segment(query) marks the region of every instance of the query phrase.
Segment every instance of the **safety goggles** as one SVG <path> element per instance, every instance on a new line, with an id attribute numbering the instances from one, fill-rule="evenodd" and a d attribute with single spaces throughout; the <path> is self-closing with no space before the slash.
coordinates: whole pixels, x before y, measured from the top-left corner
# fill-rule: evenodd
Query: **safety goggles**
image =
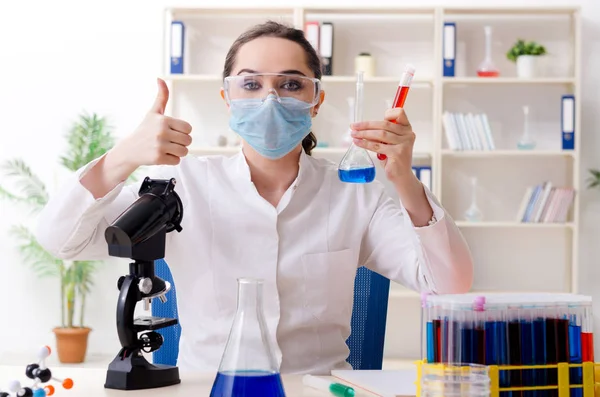
<path id="1" fill-rule="evenodd" d="M 275 95 L 276 98 L 292 98 L 304 102 L 308 108 L 317 104 L 319 100 L 321 89 L 321 83 L 319 79 L 293 74 L 269 73 L 253 73 L 226 77 L 224 83 L 225 98 L 228 104 L 235 102 L 243 102 L 245 107 L 259 106 L 271 95 Z"/>

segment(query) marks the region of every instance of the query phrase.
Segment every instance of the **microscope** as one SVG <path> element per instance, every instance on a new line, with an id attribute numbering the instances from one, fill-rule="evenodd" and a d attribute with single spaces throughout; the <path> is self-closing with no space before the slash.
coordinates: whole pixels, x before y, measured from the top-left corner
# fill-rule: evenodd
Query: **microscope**
<path id="1" fill-rule="evenodd" d="M 137 302 L 143 301 L 146 307 L 150 304 L 152 299 L 158 298 L 162 303 L 166 302 L 166 294 L 171 288 L 171 284 L 156 276 L 154 261 L 165 257 L 166 234 L 174 230 L 180 232 L 183 213 L 183 205 L 175 190 L 175 179 L 162 180 L 146 177 L 139 190 L 139 198 L 122 213 L 105 231 L 105 238 L 110 256 L 128 258 L 134 261 L 129 264 L 129 274 L 119 278 L 117 285 L 119 290 L 116 315 L 117 332 L 122 348 L 108 367 L 105 388 L 123 390 L 136 390 L 163 387 L 181 383 L 177 366 L 158 365 L 148 362 L 142 353 L 150 353 L 159 349 L 163 342 L 162 335 L 155 330 L 178 324 L 177 319 L 150 317 L 133 318 Z"/>

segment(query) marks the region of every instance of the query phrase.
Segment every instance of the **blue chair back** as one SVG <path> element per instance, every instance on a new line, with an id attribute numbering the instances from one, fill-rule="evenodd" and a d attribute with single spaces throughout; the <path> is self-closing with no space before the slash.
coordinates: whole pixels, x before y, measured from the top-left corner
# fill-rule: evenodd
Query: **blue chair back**
<path id="1" fill-rule="evenodd" d="M 366 268 L 362 267 L 357 270 L 355 281 L 353 313 L 351 319 L 351 334 L 346 342 L 350 351 L 347 361 L 356 370 L 382 369 L 390 280 Z M 178 318 L 176 291 L 172 276 L 167 264 L 164 260 L 157 260 L 155 264 L 155 271 L 157 276 L 171 283 L 172 288 L 167 294 L 167 300 L 166 304 L 157 303 L 151 305 L 152 315 L 159 317 Z M 179 340 L 182 328 L 178 325 L 158 330 L 164 338 L 163 346 L 153 354 L 153 362 L 158 364 L 171 365 L 176 365 L 179 351 Z"/>

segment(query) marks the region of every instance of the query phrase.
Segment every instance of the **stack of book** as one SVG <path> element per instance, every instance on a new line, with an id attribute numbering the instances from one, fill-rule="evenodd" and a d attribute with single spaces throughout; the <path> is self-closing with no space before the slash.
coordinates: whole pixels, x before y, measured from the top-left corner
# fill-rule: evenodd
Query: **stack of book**
<path id="1" fill-rule="evenodd" d="M 517 215 L 517 222 L 536 223 L 565 223 L 574 198 L 575 192 L 573 188 L 553 186 L 551 182 L 546 181 L 541 184 L 527 188 Z"/>
<path id="2" fill-rule="evenodd" d="M 454 113 L 445 111 L 443 115 L 443 123 L 446 139 L 451 150 L 467 150 L 488 151 L 495 150 L 495 146 L 488 120 L 487 114 L 472 114 Z"/>

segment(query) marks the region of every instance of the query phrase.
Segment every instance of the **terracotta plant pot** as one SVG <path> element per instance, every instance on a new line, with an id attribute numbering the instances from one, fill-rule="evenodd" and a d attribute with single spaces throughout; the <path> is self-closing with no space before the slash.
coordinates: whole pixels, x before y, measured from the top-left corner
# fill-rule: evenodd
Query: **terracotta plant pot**
<path id="1" fill-rule="evenodd" d="M 61 363 L 80 363 L 84 362 L 87 350 L 88 338 L 91 328 L 56 328 L 52 331 L 56 334 L 56 341 L 58 357 Z"/>

